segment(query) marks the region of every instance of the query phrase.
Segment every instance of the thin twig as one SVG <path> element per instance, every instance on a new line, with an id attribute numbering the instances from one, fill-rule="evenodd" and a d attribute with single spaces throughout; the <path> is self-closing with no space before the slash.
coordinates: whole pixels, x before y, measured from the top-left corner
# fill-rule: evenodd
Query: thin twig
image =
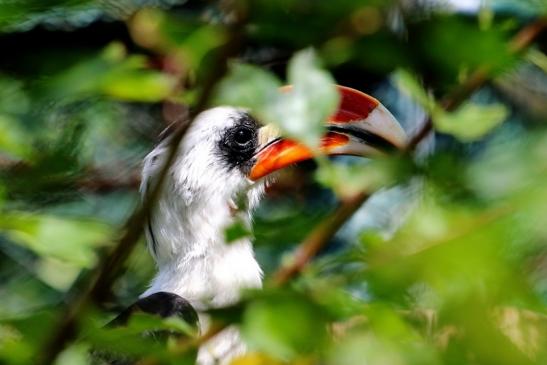
<path id="1" fill-rule="evenodd" d="M 173 137 L 166 161 L 160 172 L 157 183 L 143 203 L 129 218 L 124 226 L 124 233 L 112 250 L 104 257 L 90 274 L 85 287 L 77 297 L 68 305 L 59 322 L 54 328 L 54 332 L 40 354 L 37 364 L 51 365 L 65 346 L 77 336 L 77 323 L 91 303 L 96 303 L 102 301 L 110 291 L 111 286 L 122 271 L 122 265 L 132 251 L 141 235 L 143 226 L 146 218 L 159 197 L 162 186 L 170 166 L 175 159 L 179 144 L 197 114 L 206 109 L 212 93 L 216 84 L 225 75 L 227 68 L 227 60 L 231 57 L 235 56 L 240 48 L 243 22 L 236 22 L 229 29 L 229 38 L 222 48 L 210 75 L 202 86 L 202 90 L 189 122 L 178 130 Z"/>
<path id="2" fill-rule="evenodd" d="M 273 276 L 272 285 L 281 286 L 299 274 L 317 254 L 321 249 L 325 247 L 336 233 L 343 225 L 362 205 L 368 198 L 370 194 L 360 193 L 343 201 L 333 214 L 320 223 L 302 242 L 297 248 L 292 261 L 287 265 L 280 267 Z M 461 85 L 452 93 L 447 96 L 442 103 L 443 108 L 448 111 L 455 110 L 487 81 L 490 74 L 487 68 L 479 68 Z M 509 46 L 512 53 L 519 53 L 529 47 L 534 40 L 547 26 L 547 19 L 542 18 L 525 27 L 510 41 Z M 411 154 L 415 149 L 429 134 L 433 128 L 431 117 L 428 117 L 422 127 L 409 141 L 403 152 Z"/>

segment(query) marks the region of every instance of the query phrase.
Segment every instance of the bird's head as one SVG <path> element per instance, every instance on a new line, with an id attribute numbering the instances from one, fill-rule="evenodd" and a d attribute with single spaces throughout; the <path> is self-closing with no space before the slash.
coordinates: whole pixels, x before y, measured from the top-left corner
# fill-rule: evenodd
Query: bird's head
<path id="1" fill-rule="evenodd" d="M 292 164 L 312 158 L 317 152 L 293 140 L 281 137 L 270 125 L 263 125 L 243 109 L 228 107 L 217 107 L 199 114 L 185 136 L 179 147 L 176 160 L 171 166 L 157 214 L 164 227 L 179 225 L 186 219 L 199 219 L 199 215 L 210 215 L 201 219 L 221 227 L 226 224 L 226 220 L 238 197 L 244 193 L 248 198 L 248 203 L 251 208 L 256 204 L 263 188 L 263 181 L 274 172 Z M 406 135 L 399 124 L 388 110 L 375 99 L 354 89 L 338 86 L 340 97 L 339 107 L 326 123 L 327 133 L 322 137 L 320 151 L 327 155 L 353 155 L 370 157 L 403 148 L 406 142 Z M 142 188 L 144 193 L 155 176 L 166 155 L 168 138 L 148 155 L 144 164 Z M 188 220 L 185 225 L 193 225 Z M 189 214 L 193 217 L 180 217 Z M 189 238 L 199 240 L 198 236 Z"/>

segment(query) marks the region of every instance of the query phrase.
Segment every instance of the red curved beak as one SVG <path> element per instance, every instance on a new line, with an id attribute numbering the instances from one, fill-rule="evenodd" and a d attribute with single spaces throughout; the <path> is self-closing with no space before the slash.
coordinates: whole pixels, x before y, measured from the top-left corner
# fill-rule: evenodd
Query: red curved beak
<path id="1" fill-rule="evenodd" d="M 340 103 L 336 112 L 328 119 L 326 127 L 328 133 L 321 139 L 320 152 L 327 155 L 349 155 L 371 157 L 403 149 L 406 144 L 407 137 L 400 125 L 389 111 L 376 99 L 366 94 L 354 89 L 342 86 L 337 86 L 340 96 Z M 258 151 L 255 156 L 255 162 L 249 174 L 250 180 L 257 180 L 273 172 L 292 164 L 313 158 L 315 154 L 310 148 L 298 142 L 292 140 L 271 136 Z M 265 132 L 268 126 L 260 128 Z"/>

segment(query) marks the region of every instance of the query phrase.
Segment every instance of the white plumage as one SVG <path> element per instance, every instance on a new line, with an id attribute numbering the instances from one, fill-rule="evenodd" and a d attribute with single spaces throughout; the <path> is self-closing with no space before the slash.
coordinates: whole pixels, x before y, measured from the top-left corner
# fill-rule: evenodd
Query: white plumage
<path id="1" fill-rule="evenodd" d="M 219 107 L 200 114 L 193 123 L 179 146 L 179 152 L 166 177 L 162 192 L 150 217 L 153 232 L 147 229 L 146 234 L 150 250 L 157 263 L 158 272 L 149 289 L 144 292 L 141 297 L 162 291 L 175 293 L 189 301 L 198 311 L 228 305 L 237 301 L 241 290 L 245 288 L 260 288 L 262 284 L 262 272 L 255 258 L 250 239 L 246 238 L 225 244 L 225 229 L 234 222 L 234 203 L 242 192 L 247 195 L 249 212 L 238 212 L 238 219 L 244 219 L 250 226 L 250 212 L 257 204 L 264 190 L 264 182 L 253 182 L 237 169 L 228 170 L 222 167 L 222 162 L 215 149 L 224 131 L 237 122 L 238 109 Z M 199 365 L 212 364 L 214 359 L 223 359 L 222 364 L 244 350 L 236 330 L 232 328 L 201 349 L 198 358 Z M 167 151 L 169 139 L 157 146 L 145 159 L 142 176 L 141 191 L 143 196 L 161 168 Z M 209 320 L 200 314 L 200 322 L 204 332 Z"/>

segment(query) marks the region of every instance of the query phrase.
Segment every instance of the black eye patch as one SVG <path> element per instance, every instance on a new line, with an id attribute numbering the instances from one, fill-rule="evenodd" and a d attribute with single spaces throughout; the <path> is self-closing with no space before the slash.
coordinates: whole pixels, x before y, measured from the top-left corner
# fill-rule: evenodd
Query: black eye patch
<path id="1" fill-rule="evenodd" d="M 245 174 L 252 164 L 252 159 L 258 144 L 258 134 L 259 124 L 254 118 L 247 113 L 241 112 L 235 119 L 235 124 L 231 127 L 225 130 L 222 135 L 218 145 L 221 157 L 229 169 L 238 167 L 242 169 Z"/>

